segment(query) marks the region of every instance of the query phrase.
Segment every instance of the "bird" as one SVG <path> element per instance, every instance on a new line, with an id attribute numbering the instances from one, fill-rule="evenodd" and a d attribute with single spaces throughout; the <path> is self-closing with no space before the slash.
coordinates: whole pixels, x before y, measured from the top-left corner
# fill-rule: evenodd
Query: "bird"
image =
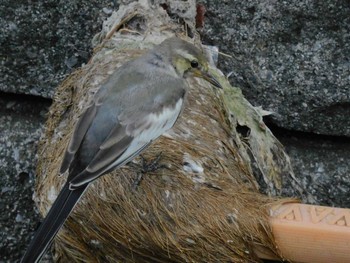
<path id="1" fill-rule="evenodd" d="M 139 57 L 127 62 L 115 70 L 101 86 L 77 121 L 64 155 L 60 170 L 60 175 L 68 174 L 67 179 L 58 196 L 34 236 L 21 261 L 23 263 L 39 262 L 78 201 L 82 196 L 91 182 L 129 162 L 138 155 L 151 143 L 168 130 L 173 127 L 183 108 L 186 92 L 189 86 L 187 79 L 195 77 L 202 78 L 218 88 L 222 88 L 218 80 L 210 73 L 208 61 L 201 49 L 178 37 L 170 37 Z"/>

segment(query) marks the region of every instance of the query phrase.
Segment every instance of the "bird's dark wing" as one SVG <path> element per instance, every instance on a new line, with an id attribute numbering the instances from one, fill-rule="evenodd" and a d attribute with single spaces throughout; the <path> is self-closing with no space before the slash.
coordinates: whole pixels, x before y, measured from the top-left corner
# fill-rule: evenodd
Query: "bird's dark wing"
<path id="1" fill-rule="evenodd" d="M 71 190 L 94 180 L 98 177 L 126 163 L 135 157 L 153 141 L 166 131 L 171 128 L 174 124 L 181 111 L 183 100 L 181 96 L 176 103 L 167 107 L 163 107 L 161 111 L 154 110 L 150 112 L 140 112 L 138 108 L 135 112 L 139 111 L 138 116 L 134 116 L 135 111 L 129 111 L 133 113 L 128 115 L 126 111 L 117 117 L 118 122 L 114 126 L 107 137 L 101 145 L 91 161 L 83 171 L 70 180 Z"/>
<path id="2" fill-rule="evenodd" d="M 97 106 L 96 103 L 92 103 L 83 113 L 80 117 L 76 125 L 69 144 L 64 156 L 60 171 L 61 174 L 65 173 L 69 168 L 83 140 L 83 139 L 91 124 L 96 115 L 97 110 Z"/>
<path id="3" fill-rule="evenodd" d="M 30 244 L 24 256 L 21 261 L 21 263 L 30 263 L 39 262 L 44 253 L 63 224 L 76 204 L 79 200 L 88 185 L 85 185 L 73 191 L 69 189 L 69 185 L 67 182 L 62 189 L 44 220 L 41 224 Z"/>
<path id="4" fill-rule="evenodd" d="M 104 87 L 95 95 L 95 106 L 90 107 L 83 116 L 73 135 L 79 137 L 70 144 L 68 156 L 74 155 L 68 166 L 78 162 L 81 169 L 75 171 L 70 168 L 70 174 L 68 179 L 70 183 L 70 189 L 74 189 L 92 181 L 104 174 L 128 162 L 142 151 L 147 145 L 173 126 L 181 111 L 185 92 L 185 83 L 183 79 L 172 77 L 150 78 L 148 74 L 132 71 L 132 85 L 124 79 L 129 79 L 122 74 L 111 78 L 113 83 L 107 82 Z M 83 123 L 85 120 L 89 121 L 90 125 Z M 119 83 L 123 88 L 114 85 Z"/>

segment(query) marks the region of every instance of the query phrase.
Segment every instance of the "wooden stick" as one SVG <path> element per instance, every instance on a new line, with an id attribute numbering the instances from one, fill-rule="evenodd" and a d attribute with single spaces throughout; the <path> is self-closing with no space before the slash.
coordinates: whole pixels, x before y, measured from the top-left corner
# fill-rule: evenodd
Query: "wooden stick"
<path id="1" fill-rule="evenodd" d="M 285 204 L 275 208 L 271 209 L 271 224 L 277 245 L 279 249 L 285 258 L 293 262 L 308 262 L 329 263 L 327 262 L 339 263 L 350 262 L 350 209 L 335 208 L 322 206 L 317 206 L 292 203 L 294 204 Z M 261 258 L 269 259 L 273 259 L 272 256 L 258 249 L 258 253 Z"/>

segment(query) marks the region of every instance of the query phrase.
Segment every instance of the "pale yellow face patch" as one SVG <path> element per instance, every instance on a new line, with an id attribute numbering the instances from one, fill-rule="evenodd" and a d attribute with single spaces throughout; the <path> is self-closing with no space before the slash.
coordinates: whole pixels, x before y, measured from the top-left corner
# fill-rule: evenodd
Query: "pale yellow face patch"
<path id="1" fill-rule="evenodd" d="M 197 61 L 199 65 L 198 68 L 200 70 L 207 71 L 208 69 L 208 63 L 205 58 L 204 56 L 196 57 L 189 53 L 188 53 L 184 50 L 181 49 L 176 51 L 176 56 L 174 59 L 174 64 L 178 73 L 182 75 L 183 75 L 185 71 L 192 68 L 191 63 L 193 61 Z"/>

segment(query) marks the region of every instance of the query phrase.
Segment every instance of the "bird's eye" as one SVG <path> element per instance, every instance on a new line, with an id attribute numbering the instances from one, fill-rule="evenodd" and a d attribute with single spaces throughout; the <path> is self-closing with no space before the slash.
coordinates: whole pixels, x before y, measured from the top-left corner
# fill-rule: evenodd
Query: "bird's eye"
<path id="1" fill-rule="evenodd" d="M 191 63 L 191 67 L 193 68 L 197 68 L 199 65 L 198 61 L 194 60 L 192 60 Z"/>

